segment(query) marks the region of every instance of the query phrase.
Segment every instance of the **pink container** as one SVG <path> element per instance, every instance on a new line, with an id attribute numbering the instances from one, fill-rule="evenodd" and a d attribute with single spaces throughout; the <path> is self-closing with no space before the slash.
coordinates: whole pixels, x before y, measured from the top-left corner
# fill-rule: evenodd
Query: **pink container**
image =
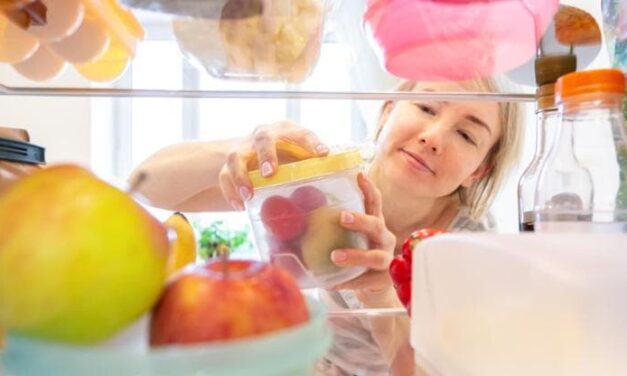
<path id="1" fill-rule="evenodd" d="M 380 58 L 388 71 L 397 76 L 414 80 L 461 80 L 492 75 L 513 69 L 529 60 L 535 54 L 537 44 L 550 23 L 559 5 L 560 0 L 369 0 L 363 21 L 377 45 Z"/>

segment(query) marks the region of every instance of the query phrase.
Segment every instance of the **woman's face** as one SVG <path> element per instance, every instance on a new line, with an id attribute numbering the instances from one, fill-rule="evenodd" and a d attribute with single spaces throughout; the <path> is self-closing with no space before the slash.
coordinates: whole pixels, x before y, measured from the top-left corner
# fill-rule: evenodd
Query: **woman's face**
<path id="1" fill-rule="evenodd" d="M 498 104 L 493 102 L 439 102 L 418 100 L 416 101 L 398 101 L 389 108 L 378 141 L 378 152 L 375 162 L 388 183 L 409 189 L 419 197 L 442 197 L 453 193 L 460 185 L 467 187 L 471 185 L 490 169 L 483 161 L 501 134 Z M 417 84 L 415 91 L 473 91 L 478 89 L 465 87 L 457 83 Z"/>

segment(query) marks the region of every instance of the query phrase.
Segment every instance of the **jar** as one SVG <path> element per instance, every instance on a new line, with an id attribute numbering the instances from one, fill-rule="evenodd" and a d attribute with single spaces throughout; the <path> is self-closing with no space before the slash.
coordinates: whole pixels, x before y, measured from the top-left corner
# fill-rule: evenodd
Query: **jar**
<path id="1" fill-rule="evenodd" d="M 29 143 L 29 135 L 25 130 L 0 127 L 0 195 L 6 189 L 15 181 L 39 168 L 39 165 L 45 164 L 45 149 L 39 146 Z"/>
<path id="2" fill-rule="evenodd" d="M 278 265 L 288 270 L 298 281 L 302 288 L 322 287 L 327 288 L 347 281 L 356 277 L 366 270 L 360 267 L 338 267 L 330 259 L 331 252 L 336 249 L 367 249 L 367 241 L 363 234 L 345 229 L 340 224 L 340 214 L 343 210 L 364 213 L 363 197 L 357 183 L 357 175 L 362 169 L 362 158 L 358 150 L 351 150 L 318 158 L 312 158 L 280 165 L 274 175 L 268 178 L 263 177 L 259 170 L 250 171 L 249 175 L 254 187 L 254 197 L 246 203 L 246 209 L 250 220 L 256 246 L 262 259 Z"/>
<path id="3" fill-rule="evenodd" d="M 535 201 L 537 231 L 564 231 L 627 232 L 627 203 L 624 180 L 627 169 L 627 139 L 622 110 L 625 87 L 625 78 L 622 71 L 614 69 L 574 72 L 561 77 L 556 83 L 556 95 L 560 116 L 556 139 L 541 169 Z"/>

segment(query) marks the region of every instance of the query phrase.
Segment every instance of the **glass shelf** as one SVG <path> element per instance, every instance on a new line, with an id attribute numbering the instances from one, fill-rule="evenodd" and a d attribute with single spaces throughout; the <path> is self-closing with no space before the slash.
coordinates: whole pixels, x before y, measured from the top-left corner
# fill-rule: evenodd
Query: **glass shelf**
<path id="1" fill-rule="evenodd" d="M 97 88 L 63 87 L 13 87 L 0 84 L 0 95 L 25 96 L 68 97 L 136 97 L 171 98 L 231 98 L 254 99 L 298 99 L 359 100 L 404 100 L 425 99 L 447 101 L 460 101 L 533 102 L 535 98 L 534 94 L 514 93 L 457 92 L 341 92 L 305 91 L 251 90 L 247 91 L 241 90 L 171 90 L 149 89 Z"/>
<path id="2" fill-rule="evenodd" d="M 252 81 L 215 78 L 201 66 L 187 59 L 181 51 L 172 28 L 173 15 L 131 9 L 146 31 L 146 38 L 137 45 L 134 57 L 124 73 L 114 81 L 106 83 L 95 83 L 82 78 L 72 65 L 68 65 L 59 77 L 43 82 L 35 82 L 24 78 L 7 64 L 0 64 L 0 96 L 63 97 L 159 98 L 206 98 L 372 100 L 425 99 L 455 101 L 491 101 L 534 102 L 533 88 L 509 85 L 506 93 L 441 92 L 435 93 L 403 92 L 392 89 L 401 81 L 382 68 L 362 23 L 362 16 L 366 0 L 341 1 L 335 0 L 330 7 L 325 19 L 320 56 L 310 76 L 301 83 L 291 83 L 272 81 Z M 146 82 L 152 83 L 147 88 Z"/>

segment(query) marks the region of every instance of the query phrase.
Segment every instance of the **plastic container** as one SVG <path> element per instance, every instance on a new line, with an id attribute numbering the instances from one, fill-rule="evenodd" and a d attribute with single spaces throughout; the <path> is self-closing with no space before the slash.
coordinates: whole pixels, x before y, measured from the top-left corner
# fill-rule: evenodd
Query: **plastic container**
<path id="1" fill-rule="evenodd" d="M 535 55 L 538 43 L 558 8 L 559 0 L 490 0 L 484 1 L 462 0 L 371 0 L 364 15 L 364 22 L 379 49 L 381 62 L 388 71 L 397 76 L 414 80 L 461 80 L 491 75 L 512 69 L 522 64 Z"/>
<path id="2" fill-rule="evenodd" d="M 250 219 L 256 245 L 262 259 L 284 267 L 297 278 L 302 288 L 323 287 L 330 287 L 354 278 L 363 273 L 366 269 L 354 267 L 340 268 L 331 261 L 330 255 L 333 250 L 343 248 L 367 249 L 366 239 L 363 234 L 346 230 L 340 224 L 340 214 L 342 210 L 364 213 L 363 197 L 357 183 L 357 175 L 361 170 L 362 158 L 357 150 L 280 165 L 275 174 L 269 178 L 262 177 L 259 170 L 251 171 L 249 175 L 255 188 L 253 198 L 247 202 L 246 207 Z"/>
<path id="3" fill-rule="evenodd" d="M 67 376 L 98 375 L 141 376 L 154 375 L 236 376 L 286 376 L 311 374 L 316 360 L 326 352 L 331 343 L 332 335 L 327 323 L 323 305 L 319 302 L 309 299 L 310 321 L 303 325 L 253 339 L 206 345 L 173 347 L 149 350 L 145 340 L 143 347 L 128 346 L 94 347 L 76 347 L 50 343 L 19 337 L 9 337 L 6 352 L 0 355 L 0 359 L 9 375 L 62 375 Z"/>
<path id="4" fill-rule="evenodd" d="M 173 28 L 176 39 L 183 53 L 195 63 L 203 67 L 208 73 L 217 78 L 273 81 L 300 82 L 309 76 L 317 62 L 322 41 L 322 34 L 326 4 L 326 0 L 272 0 L 263 2 L 263 7 L 258 11 L 248 8 L 261 6 L 258 2 L 248 1 L 227 1 L 222 10 L 220 18 L 180 18 L 173 21 Z"/>
<path id="5" fill-rule="evenodd" d="M 434 375 L 482 376 L 501 375 L 515 376 L 542 375 L 627 375 L 627 360 L 624 355 L 627 351 L 627 273 L 627 235 L 619 234 L 458 234 L 442 234 L 421 242 L 413 252 L 411 343 L 415 350 L 416 363 Z"/>
<path id="6" fill-rule="evenodd" d="M 566 232 L 591 231 L 614 232 L 627 232 L 627 136 L 623 116 L 623 103 L 625 87 L 625 76 L 620 70 L 607 69 L 571 73 L 561 77 L 556 84 L 556 96 L 560 114 L 557 134 L 549 153 L 541 167 L 535 199 L 536 231 Z"/>

